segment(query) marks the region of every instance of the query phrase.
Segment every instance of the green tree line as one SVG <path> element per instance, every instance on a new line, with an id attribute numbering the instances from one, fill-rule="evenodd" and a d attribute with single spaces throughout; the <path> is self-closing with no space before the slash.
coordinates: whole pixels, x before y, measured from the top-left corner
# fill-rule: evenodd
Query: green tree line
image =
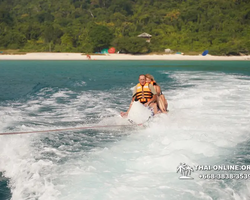
<path id="1" fill-rule="evenodd" d="M 250 48 L 250 0 L 244 0 L 136 0 L 29 0 L 0 0 L 0 49 L 19 49 L 27 52 L 40 51 L 44 52 L 48 51 L 57 52 L 84 52 L 88 53 L 99 52 L 104 48 L 114 47 L 118 50 L 128 53 L 136 53 L 163 52 L 167 47 L 175 51 L 192 52 L 201 52 L 208 49 L 211 54 L 216 55 L 230 55 L 249 54 Z M 152 35 L 151 43 L 147 43 L 144 39 L 136 37 L 144 31 Z"/>

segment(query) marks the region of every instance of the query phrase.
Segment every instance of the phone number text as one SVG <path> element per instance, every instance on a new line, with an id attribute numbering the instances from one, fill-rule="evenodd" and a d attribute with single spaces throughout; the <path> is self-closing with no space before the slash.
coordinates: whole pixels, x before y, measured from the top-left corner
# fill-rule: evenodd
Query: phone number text
<path id="1" fill-rule="evenodd" d="M 199 174 L 199 178 L 202 179 L 211 179 L 211 180 L 215 179 L 220 180 L 229 179 L 244 180 L 250 179 L 250 174 L 239 173 L 237 174 Z"/>

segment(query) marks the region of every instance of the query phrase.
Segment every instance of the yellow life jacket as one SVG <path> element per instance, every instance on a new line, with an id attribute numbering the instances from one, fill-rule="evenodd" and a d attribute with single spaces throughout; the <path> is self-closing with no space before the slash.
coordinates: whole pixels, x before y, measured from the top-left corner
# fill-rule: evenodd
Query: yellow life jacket
<path id="1" fill-rule="evenodd" d="M 145 83 L 145 84 L 143 87 L 139 82 L 136 86 L 137 91 L 136 92 L 134 95 L 135 99 L 135 101 L 139 101 L 144 104 L 145 103 L 146 103 L 152 99 L 153 95 L 153 94 L 149 88 L 149 83 Z"/>

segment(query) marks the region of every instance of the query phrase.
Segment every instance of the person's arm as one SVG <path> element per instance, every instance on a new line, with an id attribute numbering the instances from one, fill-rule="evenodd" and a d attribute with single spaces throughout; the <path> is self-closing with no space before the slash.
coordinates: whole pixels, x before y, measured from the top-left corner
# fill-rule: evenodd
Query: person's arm
<path id="1" fill-rule="evenodd" d="M 127 116 L 130 110 L 135 99 L 134 95 L 136 92 L 136 87 L 135 87 L 133 92 L 133 96 L 129 107 L 127 111 L 125 112 L 121 112 L 121 115 L 122 117 Z"/>
<path id="2" fill-rule="evenodd" d="M 133 97 L 131 101 L 130 105 L 127 111 L 125 112 L 121 112 L 121 116 L 123 117 L 127 116 L 131 108 L 135 98 Z"/>
<path id="3" fill-rule="evenodd" d="M 158 97 L 159 96 L 161 95 L 161 89 L 159 85 L 158 85 L 154 86 L 154 87 Z"/>
<path id="4" fill-rule="evenodd" d="M 155 95 L 153 95 L 153 98 L 148 102 L 150 103 L 148 104 L 153 103 L 157 101 L 157 96 Z"/>
<path id="5" fill-rule="evenodd" d="M 154 94 L 152 99 L 143 105 L 147 106 L 151 104 L 152 103 L 156 102 L 157 101 L 157 97 L 156 94 Z"/>
<path id="6" fill-rule="evenodd" d="M 157 101 L 157 95 L 156 97 L 157 93 L 155 90 L 153 85 L 149 84 L 149 88 L 153 94 L 153 95 L 152 99 L 148 102 L 144 104 L 146 106 L 151 105 L 149 104 L 153 103 Z"/>
<path id="7" fill-rule="evenodd" d="M 134 96 L 131 101 L 130 105 L 126 113 L 128 114 L 131 108 L 135 98 Z"/>

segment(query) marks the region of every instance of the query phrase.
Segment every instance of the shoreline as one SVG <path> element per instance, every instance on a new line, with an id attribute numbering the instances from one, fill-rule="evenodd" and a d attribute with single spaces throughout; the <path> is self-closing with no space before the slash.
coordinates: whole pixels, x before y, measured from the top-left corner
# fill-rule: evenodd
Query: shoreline
<path id="1" fill-rule="evenodd" d="M 26 53 L 28 54 L 14 55 L 10 55 L 0 54 L 0 60 L 73 60 L 119 60 L 153 60 L 182 60 L 186 61 L 191 60 L 196 61 L 194 60 L 201 61 L 201 60 L 208 61 L 212 60 L 219 61 L 231 61 L 236 60 L 234 61 L 246 60 L 250 61 L 250 55 L 248 56 L 219 56 L 205 55 L 207 56 L 197 55 L 192 56 L 190 55 L 171 54 L 157 55 L 141 55 L 121 54 L 117 54 L 95 55 L 90 55 L 92 59 L 88 59 L 86 55 L 84 55 L 81 53 Z"/>

